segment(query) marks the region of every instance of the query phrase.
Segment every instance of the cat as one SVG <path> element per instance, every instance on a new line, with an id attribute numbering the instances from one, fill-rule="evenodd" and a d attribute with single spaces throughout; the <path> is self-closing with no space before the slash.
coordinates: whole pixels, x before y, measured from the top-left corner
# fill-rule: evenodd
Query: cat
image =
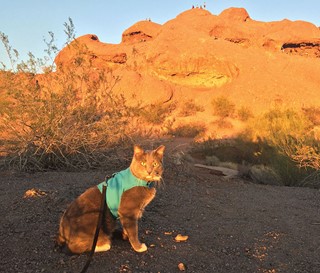
<path id="1" fill-rule="evenodd" d="M 143 252 L 147 250 L 147 246 L 139 241 L 138 234 L 138 221 L 142 216 L 144 209 L 153 199 L 156 193 L 155 185 L 162 179 L 163 169 L 163 154 L 166 146 L 161 145 L 157 149 L 149 151 L 145 151 L 139 146 L 135 144 L 133 157 L 129 168 L 118 173 L 107 181 L 106 208 L 103 218 L 103 223 L 100 230 L 95 252 L 108 251 L 111 247 L 111 241 L 112 235 L 115 230 L 117 217 L 119 218 L 122 228 L 122 235 L 124 239 L 128 239 L 133 249 L 137 252 Z M 88 189 L 69 205 L 60 220 L 59 233 L 57 240 L 58 245 L 66 249 L 68 253 L 77 254 L 83 253 L 91 250 L 99 214 L 102 195 L 102 186 L 106 181 Z"/>

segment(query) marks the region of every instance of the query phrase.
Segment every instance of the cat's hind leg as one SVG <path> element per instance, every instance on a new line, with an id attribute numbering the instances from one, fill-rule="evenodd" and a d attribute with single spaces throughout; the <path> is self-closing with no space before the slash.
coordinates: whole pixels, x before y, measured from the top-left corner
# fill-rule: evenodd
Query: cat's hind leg
<path id="1" fill-rule="evenodd" d="M 95 252 L 102 252 L 110 250 L 111 246 L 111 242 L 110 237 L 101 230 L 100 229 L 100 233 L 98 239 L 97 244 L 95 248 Z"/>
<path id="2" fill-rule="evenodd" d="M 106 244 L 99 246 L 97 245 L 95 249 L 95 252 L 104 252 L 110 250 L 111 246 L 110 244 L 106 243 Z"/>

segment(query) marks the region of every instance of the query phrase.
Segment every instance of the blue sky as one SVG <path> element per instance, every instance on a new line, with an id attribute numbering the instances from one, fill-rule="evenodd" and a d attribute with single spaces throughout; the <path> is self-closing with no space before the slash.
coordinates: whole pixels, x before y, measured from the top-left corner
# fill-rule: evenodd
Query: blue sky
<path id="1" fill-rule="evenodd" d="M 119 0 L 115 1 L 97 0 L 1 0 L 0 9 L 0 31 L 8 35 L 10 43 L 21 54 L 21 59 L 25 59 L 28 52 L 32 52 L 37 57 L 43 57 L 45 47 L 44 38 L 49 39 L 48 31 L 53 31 L 57 40 L 57 45 L 61 48 L 66 40 L 63 24 L 72 18 L 76 31 L 76 36 L 87 34 L 96 34 L 102 42 L 111 43 L 119 43 L 123 31 L 138 21 L 148 18 L 155 22 L 162 24 L 195 5 L 201 5 L 205 2 L 208 10 L 212 13 L 217 15 L 226 8 L 233 7 L 242 7 L 246 9 L 252 19 L 262 21 L 276 21 L 284 19 L 309 21 L 320 27 L 320 0 L 314 0 L 264 0 L 210 0 L 204 1 L 192 0 L 164 0 L 160 1 L 132 0 L 125 1 Z M 7 63 L 7 58 L 2 44 L 0 44 L 0 61 Z"/>

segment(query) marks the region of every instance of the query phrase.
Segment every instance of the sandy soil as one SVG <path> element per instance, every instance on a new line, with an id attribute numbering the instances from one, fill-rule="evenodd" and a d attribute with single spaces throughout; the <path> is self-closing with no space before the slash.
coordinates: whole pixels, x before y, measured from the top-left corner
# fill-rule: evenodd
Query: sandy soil
<path id="1" fill-rule="evenodd" d="M 164 182 L 153 202 L 147 208 L 143 218 L 140 222 L 140 239 L 150 247 L 146 253 L 134 253 L 128 242 L 115 238 L 111 250 L 105 253 L 96 254 L 87 272 L 160 272 L 164 273 L 179 272 L 178 263 L 184 263 L 187 272 L 271 272 L 293 272 L 306 273 L 319 272 L 320 264 L 320 191 L 306 188 L 292 188 L 257 185 L 241 179 L 228 179 L 211 174 L 208 170 L 194 169 L 190 163 L 175 165 L 172 158 L 167 155 Z M 0 173 L 0 198 L 1 202 L 0 217 L 0 272 L 30 273 L 45 272 L 80 272 L 87 259 L 87 255 L 67 256 L 55 248 L 54 239 L 57 233 L 59 219 L 67 205 L 87 188 L 103 180 L 106 175 L 118 170 L 106 167 L 106 171 L 76 172 L 20 173 L 4 172 Z M 189 236 L 187 241 L 177 243 L 174 239 L 179 234 Z M 36 189 L 34 197 L 27 190 Z"/>

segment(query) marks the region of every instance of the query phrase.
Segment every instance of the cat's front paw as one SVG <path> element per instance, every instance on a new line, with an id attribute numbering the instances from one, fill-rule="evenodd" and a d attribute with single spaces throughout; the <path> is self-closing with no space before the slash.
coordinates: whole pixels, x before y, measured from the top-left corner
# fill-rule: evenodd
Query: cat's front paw
<path id="1" fill-rule="evenodd" d="M 135 248 L 133 249 L 137 252 L 143 252 L 147 251 L 147 247 L 143 242 L 140 247 L 141 248 Z"/>

